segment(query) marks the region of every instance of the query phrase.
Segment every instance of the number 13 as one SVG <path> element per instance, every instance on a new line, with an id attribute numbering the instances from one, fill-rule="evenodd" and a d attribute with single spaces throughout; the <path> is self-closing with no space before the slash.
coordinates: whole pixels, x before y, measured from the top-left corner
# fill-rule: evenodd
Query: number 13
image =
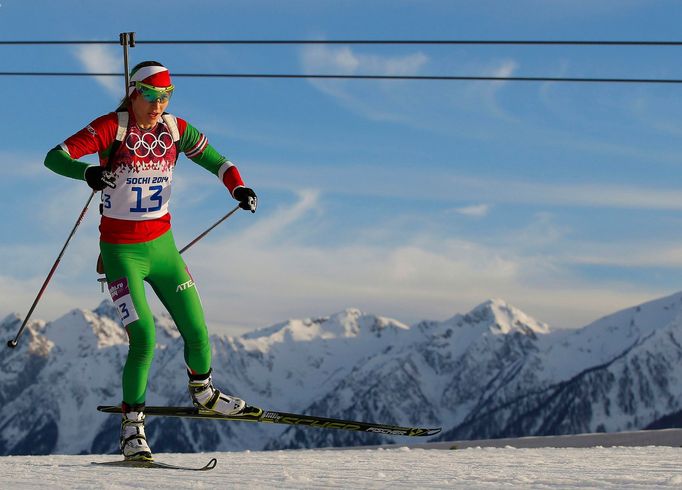
<path id="1" fill-rule="evenodd" d="M 150 190 L 155 192 L 150 196 L 149 195 L 149 200 L 153 202 L 157 202 L 157 205 L 150 207 L 142 207 L 142 200 L 143 188 L 138 186 L 131 187 L 131 191 L 136 192 L 136 203 L 135 207 L 131 207 L 130 210 L 132 212 L 151 212 L 160 210 L 162 206 L 163 196 L 160 194 L 163 190 L 163 186 L 159 185 L 148 186 Z"/>

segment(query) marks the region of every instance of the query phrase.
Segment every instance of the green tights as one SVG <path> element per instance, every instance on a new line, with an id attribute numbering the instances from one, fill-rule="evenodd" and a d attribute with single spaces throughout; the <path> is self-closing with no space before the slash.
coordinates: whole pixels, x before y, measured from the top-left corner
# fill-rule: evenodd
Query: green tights
<path id="1" fill-rule="evenodd" d="M 123 402 L 129 405 L 144 404 L 149 373 L 155 349 L 155 327 L 152 313 L 146 300 L 144 282 L 149 283 L 172 317 L 184 341 L 184 358 L 190 372 L 197 374 L 209 373 L 211 365 L 211 350 L 201 302 L 194 282 L 176 247 L 171 230 L 149 242 L 130 244 L 115 244 L 99 242 L 106 276 L 112 298 L 117 307 L 129 338 L 129 350 L 122 377 Z"/>

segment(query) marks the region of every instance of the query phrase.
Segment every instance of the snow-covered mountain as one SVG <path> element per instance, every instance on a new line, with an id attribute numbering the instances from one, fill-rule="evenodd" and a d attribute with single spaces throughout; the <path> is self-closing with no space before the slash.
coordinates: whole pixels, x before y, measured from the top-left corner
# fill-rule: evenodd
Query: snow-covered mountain
<path id="1" fill-rule="evenodd" d="M 555 331 L 503 301 L 489 300 L 467 313 L 441 322 L 425 321 L 412 326 L 350 308 L 328 317 L 283 322 L 239 337 L 212 336 L 214 377 L 218 386 L 264 408 L 405 425 L 443 426 L 442 440 L 629 430 L 645 427 L 682 408 L 682 293 L 618 312 L 576 331 Z M 17 349 L 5 349 L 0 358 L 0 454 L 24 454 L 116 452 L 119 418 L 97 412 L 96 405 L 120 403 L 120 374 L 127 350 L 127 340 L 112 303 L 104 302 L 94 310 L 74 310 L 53 322 L 31 321 Z M 172 452 L 313 447 L 397 442 L 400 438 L 350 432 L 235 422 L 231 423 L 150 417 L 146 426 L 154 452 Z M 157 348 L 148 391 L 147 404 L 189 404 L 181 339 L 169 317 L 159 317 L 157 321 Z M 15 334 L 22 319 L 13 313 L 0 322 L 0 335 L 9 339 Z"/>

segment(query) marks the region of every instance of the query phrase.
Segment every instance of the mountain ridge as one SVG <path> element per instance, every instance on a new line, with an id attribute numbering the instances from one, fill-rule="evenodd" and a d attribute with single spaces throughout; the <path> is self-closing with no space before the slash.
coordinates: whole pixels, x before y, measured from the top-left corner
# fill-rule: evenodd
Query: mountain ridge
<path id="1" fill-rule="evenodd" d="M 500 299 L 489 299 L 467 312 L 439 322 L 426 320 L 410 325 L 351 307 L 328 316 L 287 320 L 240 336 L 212 335 L 214 376 L 217 386 L 264 408 L 405 425 L 441 425 L 445 428 L 439 440 L 488 438 L 630 430 L 645 427 L 682 408 L 682 370 L 677 366 L 682 358 L 682 292 L 609 314 L 575 331 L 555 330 Z M 74 309 L 51 322 L 31 321 L 18 348 L 0 358 L 0 454 L 116 452 L 118 420 L 93 410 L 99 404 L 119 404 L 120 374 L 127 350 L 127 336 L 115 317 L 115 307 L 107 300 L 92 310 Z M 155 451 L 191 451 L 293 448 L 391 443 L 402 439 L 339 431 L 251 424 L 148 418 L 148 435 Z M 157 317 L 157 348 L 148 389 L 147 404 L 189 405 L 181 339 L 168 315 Z M 10 336 L 22 321 L 18 314 L 9 314 L 0 323 L 0 332 Z M 83 427 L 95 436 L 83 438 Z"/>

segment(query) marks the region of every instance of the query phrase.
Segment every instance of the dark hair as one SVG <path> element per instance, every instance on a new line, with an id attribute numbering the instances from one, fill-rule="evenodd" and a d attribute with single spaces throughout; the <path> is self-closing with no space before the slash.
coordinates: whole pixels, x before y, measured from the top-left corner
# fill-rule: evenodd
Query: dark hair
<path id="1" fill-rule="evenodd" d="M 141 68 L 149 66 L 165 66 L 160 63 L 156 61 L 148 60 L 150 61 L 144 61 L 139 63 L 133 67 L 130 72 L 131 76 Z M 130 99 L 129 101 L 128 91 L 129 87 L 126 87 L 126 92 L 120 102 L 115 112 L 120 112 L 128 110 Z"/>
<path id="2" fill-rule="evenodd" d="M 122 112 L 128 110 L 129 102 L 129 98 L 127 94 L 121 99 L 121 100 L 118 106 L 115 110 L 114 112 Z"/>

